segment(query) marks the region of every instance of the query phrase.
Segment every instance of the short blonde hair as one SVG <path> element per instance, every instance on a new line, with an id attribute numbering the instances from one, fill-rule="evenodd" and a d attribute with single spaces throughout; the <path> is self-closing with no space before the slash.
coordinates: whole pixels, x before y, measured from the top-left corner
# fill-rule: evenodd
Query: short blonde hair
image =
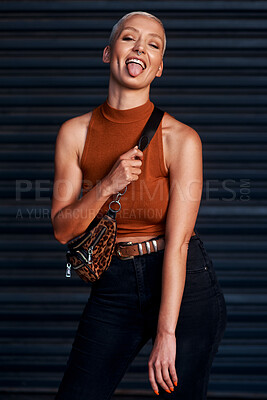
<path id="1" fill-rule="evenodd" d="M 158 18 L 152 14 L 146 12 L 140 11 L 135 11 L 124 15 L 113 27 L 109 38 L 109 45 L 112 49 L 112 47 L 116 39 L 117 34 L 120 28 L 126 19 L 134 15 L 142 15 L 155 19 L 161 26 L 163 30 L 164 34 L 164 39 L 162 57 L 163 57 L 165 52 L 166 46 L 166 35 L 164 27 L 162 21 Z"/>

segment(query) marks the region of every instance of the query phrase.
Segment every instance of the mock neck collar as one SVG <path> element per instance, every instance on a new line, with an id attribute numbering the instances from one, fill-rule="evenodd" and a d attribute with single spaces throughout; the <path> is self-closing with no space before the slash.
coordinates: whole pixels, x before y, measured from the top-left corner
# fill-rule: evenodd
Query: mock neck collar
<path id="1" fill-rule="evenodd" d="M 113 122 L 120 123 L 129 123 L 139 121 L 148 118 L 152 112 L 154 108 L 154 104 L 148 98 L 147 102 L 139 106 L 133 108 L 122 110 L 111 107 L 108 103 L 107 98 L 101 106 L 101 111 L 104 117 L 109 120 Z"/>

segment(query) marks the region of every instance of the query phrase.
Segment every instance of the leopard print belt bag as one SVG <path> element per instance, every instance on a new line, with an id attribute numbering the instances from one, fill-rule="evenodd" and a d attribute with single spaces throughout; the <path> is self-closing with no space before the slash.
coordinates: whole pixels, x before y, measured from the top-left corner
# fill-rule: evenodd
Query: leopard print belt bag
<path id="1" fill-rule="evenodd" d="M 111 202 L 109 206 L 109 211 L 99 220 L 94 219 L 93 221 L 82 235 L 76 237 L 67 243 L 68 249 L 66 256 L 67 258 L 67 264 L 66 277 L 71 277 L 71 266 L 80 278 L 86 282 L 93 282 L 99 279 L 102 273 L 109 267 L 114 249 L 117 229 L 116 216 L 116 212 L 119 212 L 111 209 L 111 204 L 114 203 L 120 204 L 118 199 L 122 194 L 118 192 L 116 200 Z"/>
<path id="2" fill-rule="evenodd" d="M 121 210 L 121 205 L 119 201 L 121 196 L 125 194 L 127 187 L 126 185 L 123 193 L 118 192 L 115 200 L 110 202 L 108 211 L 100 220 L 95 218 L 89 225 L 84 233 L 74 238 L 67 243 L 68 250 L 66 254 L 67 261 L 66 272 L 66 277 L 71 277 L 71 266 L 81 279 L 86 282 L 93 282 L 99 279 L 104 271 L 107 270 L 110 265 L 115 246 L 117 230 L 116 213 Z M 138 143 L 138 147 L 142 151 L 147 147 L 154 135 L 165 112 L 155 106 L 152 113 L 144 128 Z M 112 203 L 118 203 L 119 207 L 116 211 L 112 207 Z"/>

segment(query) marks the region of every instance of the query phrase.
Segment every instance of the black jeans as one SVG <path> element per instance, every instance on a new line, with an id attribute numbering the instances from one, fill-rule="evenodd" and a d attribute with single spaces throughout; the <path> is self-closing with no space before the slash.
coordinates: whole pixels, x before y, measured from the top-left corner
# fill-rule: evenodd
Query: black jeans
<path id="1" fill-rule="evenodd" d="M 160 303 L 162 267 L 164 250 L 158 252 L 135 257 L 129 260 L 121 260 L 117 256 L 113 256 L 109 269 L 105 271 L 99 280 L 93 283 L 91 293 L 82 315 L 63 377 L 55 400 L 110 400 L 130 364 L 144 345 L 151 339 L 154 344 L 157 327 L 157 320 Z M 191 237 L 188 248 L 186 281 L 176 329 L 177 344 L 176 349 L 176 370 L 178 378 L 178 385 L 172 393 L 168 393 L 158 384 L 160 396 L 156 396 L 151 388 L 154 399 L 205 400 L 206 396 L 211 366 L 226 327 L 227 313 L 224 296 L 214 270 L 213 264 L 197 231 L 195 235 Z"/>

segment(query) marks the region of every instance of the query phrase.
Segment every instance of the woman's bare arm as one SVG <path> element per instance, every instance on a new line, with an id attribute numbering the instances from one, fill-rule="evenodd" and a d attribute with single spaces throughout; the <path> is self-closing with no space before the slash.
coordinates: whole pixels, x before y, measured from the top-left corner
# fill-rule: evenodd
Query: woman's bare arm
<path id="1" fill-rule="evenodd" d="M 169 157 L 170 191 L 169 204 L 166 222 L 164 259 L 163 265 L 162 284 L 162 292 L 157 331 L 158 334 L 175 333 L 184 288 L 186 273 L 186 265 L 188 245 L 197 217 L 201 200 L 203 183 L 202 158 L 202 144 L 199 135 L 191 128 L 186 125 L 182 132 L 173 132 L 170 136 L 168 146 L 170 150 Z"/>
<path id="2" fill-rule="evenodd" d="M 170 179 L 170 192 L 166 223 L 165 238 L 165 246 L 163 263 L 161 299 L 157 327 L 157 333 L 148 364 L 149 370 L 149 380 L 154 391 L 158 394 L 158 384 L 170 394 L 179 379 L 175 366 L 176 354 L 176 337 L 175 333 L 183 295 L 186 275 L 186 266 L 188 246 L 195 224 L 201 199 L 203 182 L 202 173 L 202 144 L 199 136 L 196 131 L 184 124 L 175 123 L 165 141 L 167 145 L 167 156 Z"/>
<path id="3" fill-rule="evenodd" d="M 55 168 L 51 216 L 55 238 L 60 242 L 64 244 L 69 240 L 85 231 L 87 227 L 97 214 L 110 195 L 105 184 L 101 181 L 80 199 L 79 198 L 82 182 L 82 172 L 79 165 L 78 150 L 78 131 L 81 132 L 81 129 L 86 129 L 85 124 L 80 124 L 78 118 L 74 118 L 63 123 L 59 130 L 56 142 L 54 164 Z"/>
<path id="4" fill-rule="evenodd" d="M 55 155 L 55 168 L 51 218 L 55 237 L 60 243 L 64 244 L 76 236 L 84 232 L 106 201 L 115 193 L 122 190 L 128 184 L 139 179 L 141 172 L 143 153 L 138 149 L 133 148 L 124 154 L 120 155 L 108 174 L 87 193 L 79 200 L 83 176 L 79 163 L 78 144 L 83 129 L 87 129 L 87 124 L 77 117 L 63 123 L 59 130 L 56 142 Z"/>

